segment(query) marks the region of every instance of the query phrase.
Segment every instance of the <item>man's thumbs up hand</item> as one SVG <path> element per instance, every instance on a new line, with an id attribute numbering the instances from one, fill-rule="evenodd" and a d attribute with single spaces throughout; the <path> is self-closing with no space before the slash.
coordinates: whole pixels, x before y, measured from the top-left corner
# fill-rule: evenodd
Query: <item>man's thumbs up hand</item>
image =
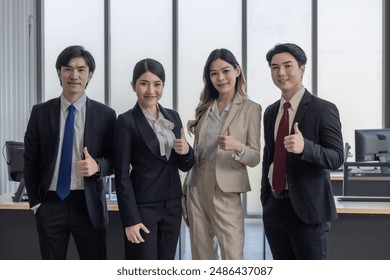
<path id="1" fill-rule="evenodd" d="M 299 154 L 303 153 L 304 147 L 304 139 L 302 134 L 299 128 L 298 127 L 298 123 L 296 122 L 293 127 L 294 131 L 294 134 L 289 135 L 284 138 L 284 145 L 287 151 L 295 154 Z"/>
<path id="2" fill-rule="evenodd" d="M 83 150 L 84 158 L 87 159 L 85 158 L 90 158 L 91 156 L 88 152 L 88 151 L 87 147 L 84 147 Z"/>
<path id="3" fill-rule="evenodd" d="M 87 147 L 85 147 L 83 148 L 84 160 L 82 160 L 78 161 L 78 169 L 81 174 L 86 177 L 88 177 L 93 175 L 96 173 L 100 172 L 100 167 L 96 161 L 94 159 L 89 153 Z"/>

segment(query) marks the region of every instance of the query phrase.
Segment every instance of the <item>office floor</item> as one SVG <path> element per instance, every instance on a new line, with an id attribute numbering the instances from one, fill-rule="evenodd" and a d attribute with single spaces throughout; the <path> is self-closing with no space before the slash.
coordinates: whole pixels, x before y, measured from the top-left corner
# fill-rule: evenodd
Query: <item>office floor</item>
<path id="1" fill-rule="evenodd" d="M 263 239 L 264 237 L 263 224 L 261 219 L 245 219 L 245 237 L 244 258 L 248 260 L 264 260 L 264 243 Z M 184 260 L 191 260 L 191 252 L 189 236 L 188 229 L 183 227 L 184 233 L 182 230 L 182 239 L 181 250 L 182 254 L 181 258 Z M 267 245 L 266 244 L 265 259 L 272 259 L 272 256 Z"/>

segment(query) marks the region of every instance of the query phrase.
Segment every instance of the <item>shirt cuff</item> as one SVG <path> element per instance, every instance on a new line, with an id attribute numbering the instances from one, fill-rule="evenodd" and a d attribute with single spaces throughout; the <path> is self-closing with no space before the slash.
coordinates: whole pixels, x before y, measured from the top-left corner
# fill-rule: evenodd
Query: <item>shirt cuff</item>
<path id="1" fill-rule="evenodd" d="M 40 202 L 39 204 L 37 204 L 32 207 L 31 206 L 31 210 L 35 210 L 39 208 L 41 204 Z"/>
<path id="2" fill-rule="evenodd" d="M 245 155 L 246 147 L 247 146 L 243 145 L 243 148 L 241 152 L 234 152 L 232 155 L 235 160 L 240 161 L 241 161 L 241 158 L 242 160 L 244 153 Z"/>

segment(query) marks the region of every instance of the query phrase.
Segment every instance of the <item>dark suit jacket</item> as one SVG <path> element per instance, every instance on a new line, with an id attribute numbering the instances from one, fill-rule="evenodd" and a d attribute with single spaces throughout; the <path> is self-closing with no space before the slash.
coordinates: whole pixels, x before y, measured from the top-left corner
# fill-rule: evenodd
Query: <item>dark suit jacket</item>
<path id="1" fill-rule="evenodd" d="M 334 170 L 340 167 L 343 163 L 343 142 L 338 110 L 336 106 L 329 102 L 312 95 L 306 90 L 298 108 L 293 124 L 298 121 L 298 126 L 304 137 L 304 150 L 302 154 L 287 153 L 287 181 L 290 199 L 293 207 L 297 215 L 304 223 L 311 224 L 316 224 L 332 220 L 337 218 L 337 214 L 334 201 L 330 178 L 330 170 Z M 268 177 L 269 167 L 273 161 L 274 149 L 274 130 L 276 117 L 279 108 L 280 100 L 266 108 L 264 115 L 264 131 L 265 143 L 263 157 L 261 192 L 261 201 L 264 207 L 271 193 L 271 188 Z M 294 133 L 293 127 L 291 133 Z"/>
<path id="2" fill-rule="evenodd" d="M 38 104 L 33 106 L 24 139 L 25 149 L 24 159 L 25 163 L 24 176 L 30 204 L 31 207 L 43 202 L 48 191 L 52 178 L 59 149 L 60 129 L 60 109 L 61 103 L 60 98 L 55 98 L 44 103 Z M 84 146 L 87 147 L 90 154 L 100 165 L 101 171 L 99 175 L 94 175 L 90 177 L 84 177 L 85 194 L 87 207 L 92 223 L 95 228 L 102 228 L 108 224 L 108 217 L 106 200 L 102 177 L 107 176 L 113 173 L 113 140 L 116 117 L 115 111 L 107 106 L 87 98 L 86 105 L 86 115 L 84 137 Z"/>
<path id="3" fill-rule="evenodd" d="M 188 155 L 179 155 L 173 149 L 169 160 L 164 156 L 160 155 L 159 143 L 155 133 L 145 117 L 138 103 L 134 107 L 134 108 L 118 116 L 115 135 L 115 179 L 118 204 L 124 228 L 142 222 L 136 205 L 161 201 L 176 198 L 180 198 L 182 193 L 180 176 L 178 170 L 179 169 L 185 172 L 191 168 L 194 162 L 194 154 L 191 146 Z M 180 131 L 182 123 L 178 113 L 170 109 L 166 109 L 159 105 L 160 111 L 166 119 L 174 123 L 174 127 L 173 131 L 177 139 L 180 138 Z M 130 164 L 132 168 L 130 173 Z"/>

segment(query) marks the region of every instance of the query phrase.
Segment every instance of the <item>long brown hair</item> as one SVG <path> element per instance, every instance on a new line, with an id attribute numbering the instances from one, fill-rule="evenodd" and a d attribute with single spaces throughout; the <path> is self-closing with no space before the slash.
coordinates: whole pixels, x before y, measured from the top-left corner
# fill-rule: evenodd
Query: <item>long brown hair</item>
<path id="1" fill-rule="evenodd" d="M 215 87 L 214 87 L 210 78 L 210 67 L 213 61 L 220 59 L 232 65 L 235 69 L 240 68 L 239 64 L 233 53 L 226 49 L 222 48 L 220 49 L 216 49 L 211 52 L 208 58 L 204 67 L 203 74 L 204 87 L 202 90 L 200 97 L 200 101 L 198 105 L 195 110 L 195 119 L 188 121 L 187 128 L 189 134 L 194 134 L 195 128 L 199 122 L 203 114 L 213 103 L 219 96 L 219 93 Z M 237 93 L 243 96 L 246 96 L 246 81 L 241 68 L 240 75 L 236 78 L 235 89 Z"/>

